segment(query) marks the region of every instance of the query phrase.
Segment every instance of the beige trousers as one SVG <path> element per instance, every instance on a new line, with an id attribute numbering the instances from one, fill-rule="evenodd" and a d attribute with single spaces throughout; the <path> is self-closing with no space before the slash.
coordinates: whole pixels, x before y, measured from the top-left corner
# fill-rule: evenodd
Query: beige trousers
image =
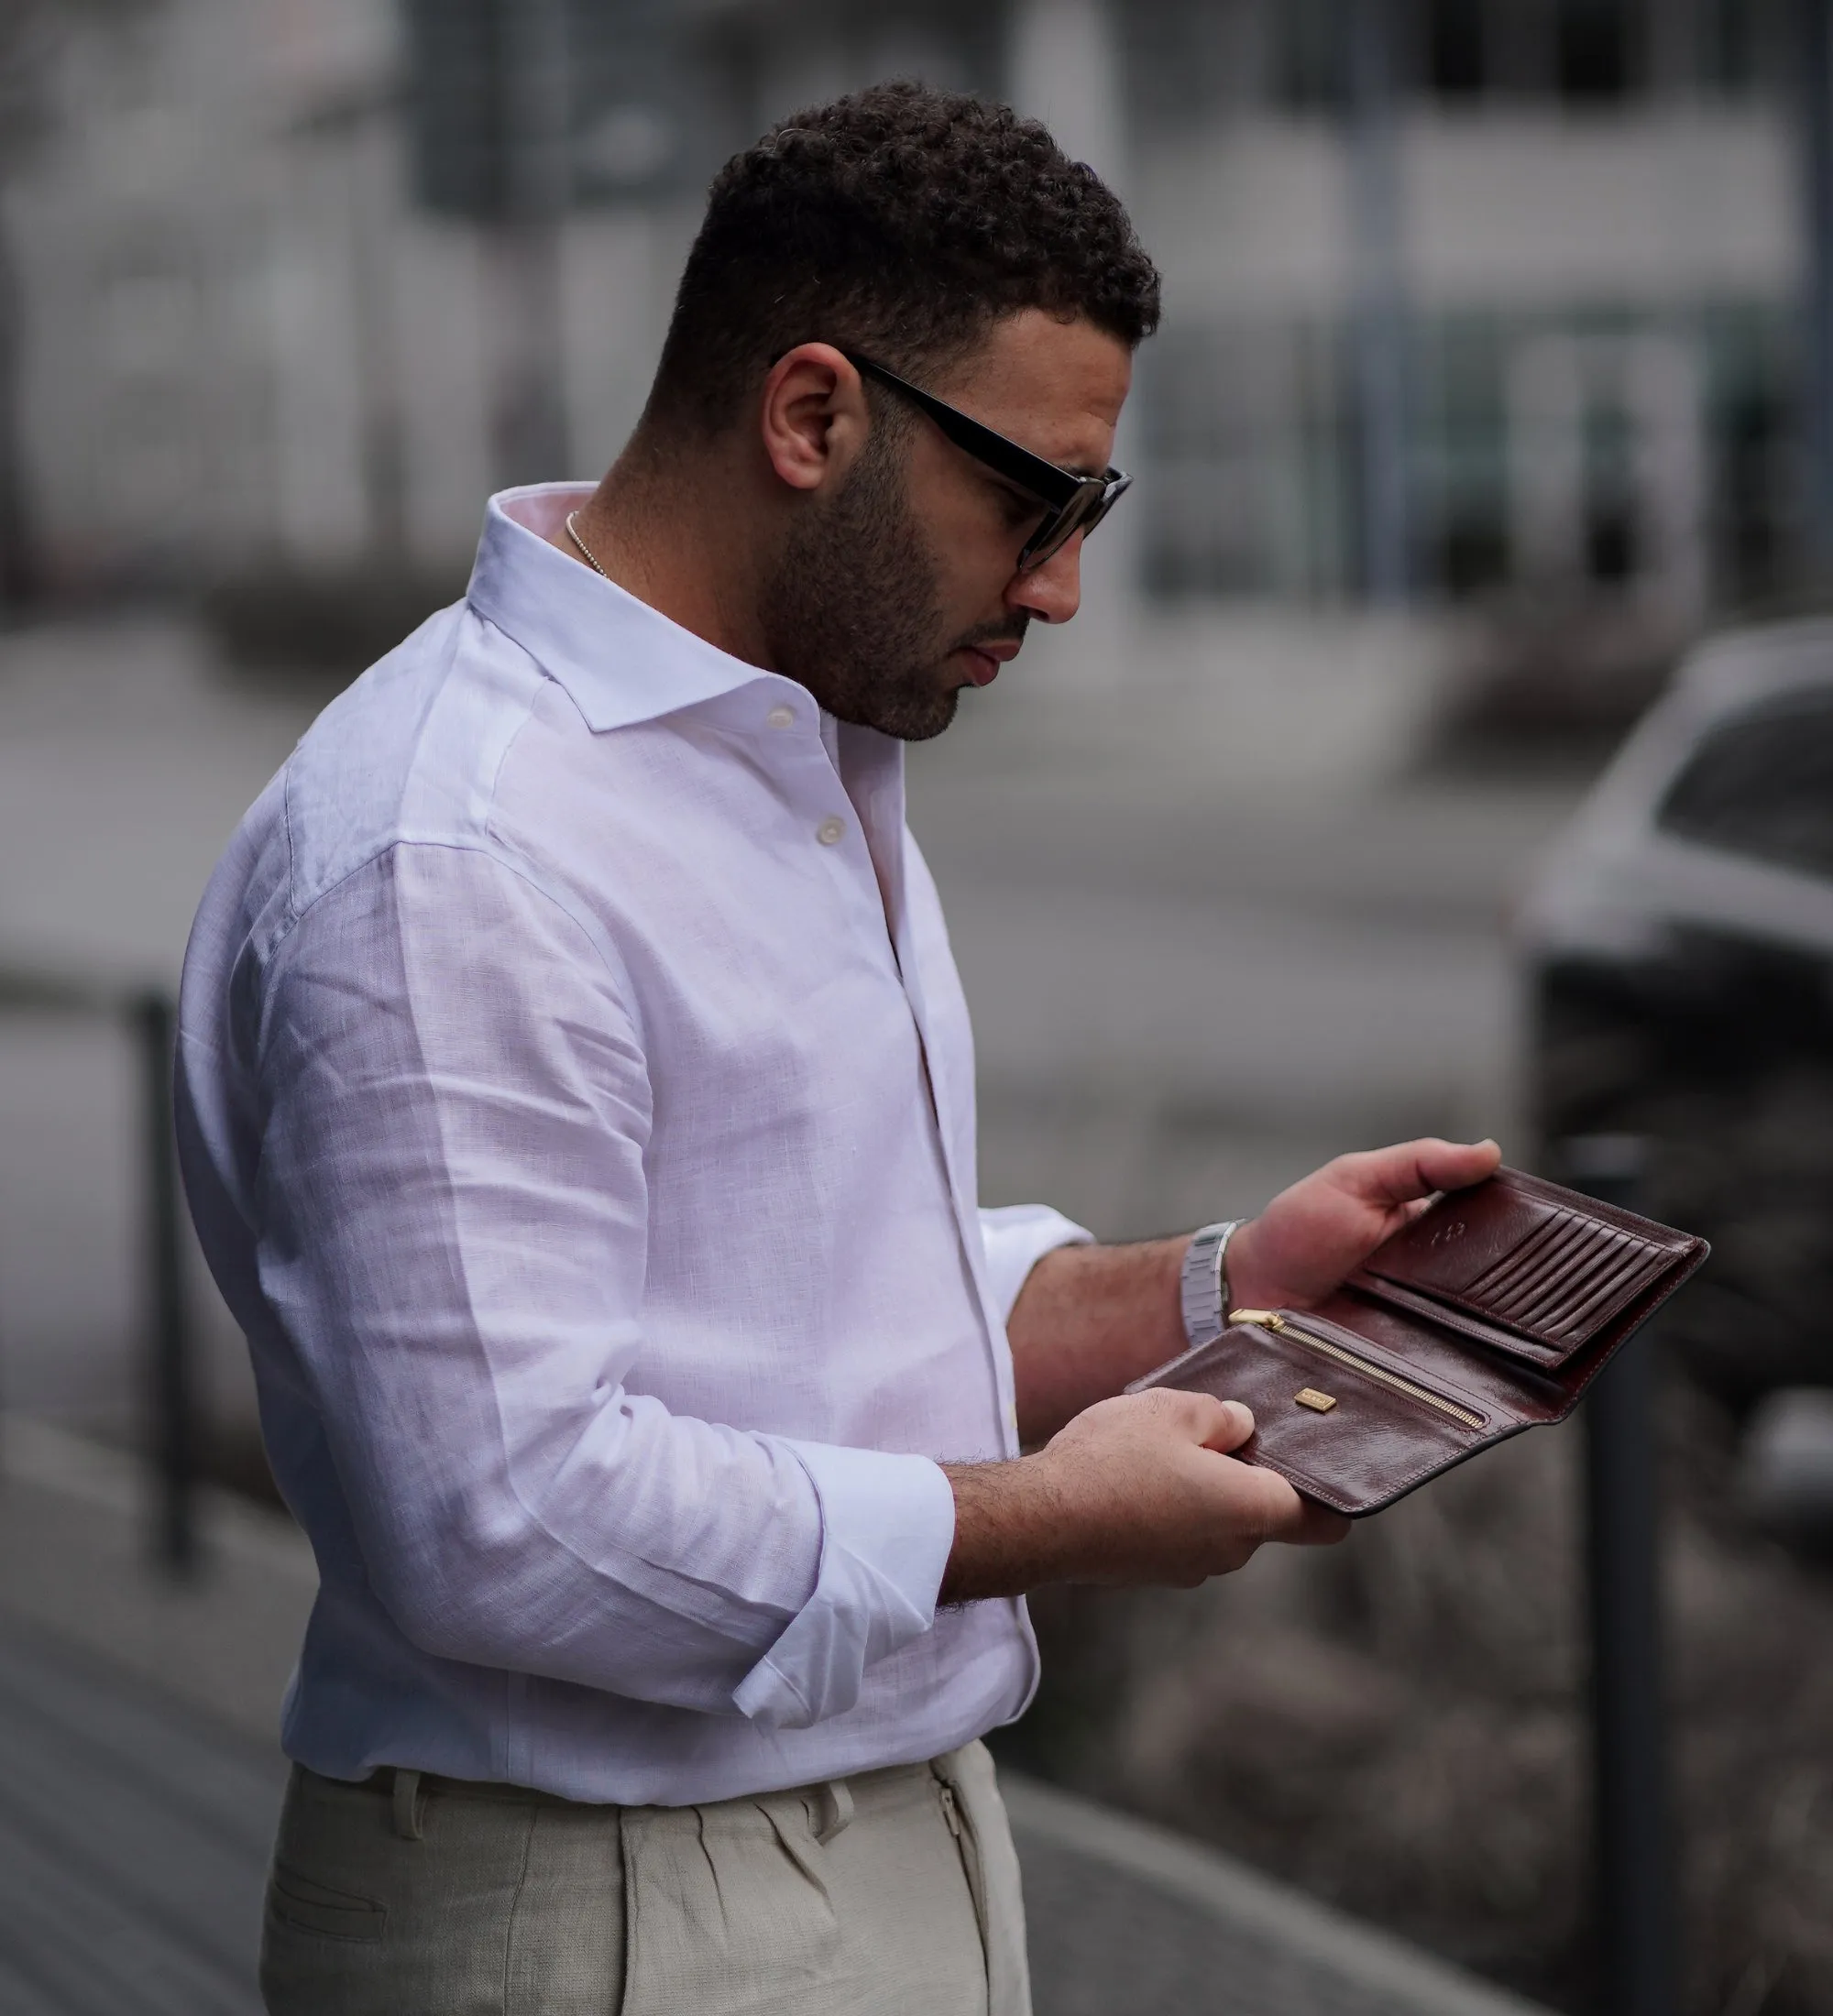
<path id="1" fill-rule="evenodd" d="M 894 1768 L 822 1785 L 686 1808 L 589 1806 L 507 1786 L 466 1785 L 400 1771 L 355 1786 L 294 1769 L 280 1824 L 262 1935 L 261 1986 L 272 2016 L 1027 2016 L 1030 2008 L 1017 1861 L 989 1754 L 978 1742 L 925 1765 Z"/>

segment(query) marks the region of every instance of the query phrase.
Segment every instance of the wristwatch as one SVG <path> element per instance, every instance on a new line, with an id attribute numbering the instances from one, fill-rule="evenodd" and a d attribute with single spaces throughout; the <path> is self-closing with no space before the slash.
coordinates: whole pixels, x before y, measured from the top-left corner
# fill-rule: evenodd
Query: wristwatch
<path id="1" fill-rule="evenodd" d="M 1225 1257 L 1231 1238 L 1248 1220 L 1237 1219 L 1205 1225 L 1192 1236 L 1181 1268 L 1180 1289 L 1182 1320 L 1189 1343 L 1193 1347 L 1210 1342 L 1223 1333 L 1230 1303 Z"/>

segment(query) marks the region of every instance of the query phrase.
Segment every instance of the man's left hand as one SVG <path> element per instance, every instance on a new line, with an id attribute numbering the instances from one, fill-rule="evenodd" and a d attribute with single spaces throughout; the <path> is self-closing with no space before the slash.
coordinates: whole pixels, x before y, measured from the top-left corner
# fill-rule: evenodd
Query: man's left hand
<path id="1" fill-rule="evenodd" d="M 1343 1155 L 1277 1196 L 1258 1217 L 1241 1227 L 1230 1242 L 1226 1265 L 1231 1303 L 1236 1307 L 1304 1309 L 1321 1300 L 1385 1241 L 1424 1210 L 1436 1192 L 1466 1187 L 1490 1176 L 1500 1163 L 1500 1149 L 1491 1139 L 1466 1145 L 1429 1137 L 1377 1150 Z"/>

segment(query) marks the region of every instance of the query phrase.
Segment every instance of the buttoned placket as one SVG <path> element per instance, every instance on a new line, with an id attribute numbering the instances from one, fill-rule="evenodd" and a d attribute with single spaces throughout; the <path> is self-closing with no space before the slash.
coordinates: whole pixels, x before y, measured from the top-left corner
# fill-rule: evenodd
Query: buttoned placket
<path id="1" fill-rule="evenodd" d="M 928 1015 L 905 886 L 903 849 L 905 812 L 901 761 L 893 774 L 861 792 L 880 831 L 874 836 L 846 777 L 849 730 L 835 723 L 825 733 L 818 715 L 813 724 L 821 747 L 822 791 L 837 787 L 846 806 L 845 814 L 829 813 L 816 829 L 818 841 L 833 850 L 836 870 L 852 900 L 863 894 L 857 871 L 859 854 L 865 855 L 874 947 L 887 949 L 916 1029 L 934 1140 L 970 1278 L 981 1310 L 983 1340 L 993 1377 L 998 1418 L 1011 1455 L 1018 1451 L 1015 1404 L 1008 1357 L 993 1346 L 1004 1327 L 984 1278 L 978 1222 L 967 1205 L 973 1188 L 958 1163 L 950 1133 L 941 1118 L 950 1107 Z M 808 710 L 780 701 L 765 718 L 769 722 L 786 710 L 794 727 Z"/>
<path id="2" fill-rule="evenodd" d="M 982 1342 L 993 1385 L 995 1425 L 1009 1457 L 1020 1452 L 1011 1353 L 997 1347 L 1005 1329 L 987 1283 L 980 1225 L 967 1200 L 973 1194 L 972 1173 L 960 1168 L 950 1131 L 944 1122 L 949 1091 L 930 1024 L 906 887 L 904 851 L 905 805 L 901 757 L 890 779 L 861 792 L 879 829 L 879 848 L 873 849 L 867 814 L 848 786 L 844 731 L 835 725 L 829 740 L 806 701 L 778 701 L 764 716 L 768 727 L 806 742 L 808 722 L 821 748 L 819 793 L 830 803 L 837 790 L 847 809 L 825 815 L 815 832 L 851 902 L 871 890 L 873 924 L 868 932 L 875 950 L 889 953 L 893 975 L 903 992 L 916 1036 L 933 1143 L 953 1216 L 962 1259 L 981 1315 Z M 1011 1605 L 1031 1653 L 1035 1693 L 1038 1649 L 1023 1601 Z M 864 891 L 858 871 L 860 855 L 866 857 Z"/>
<path id="3" fill-rule="evenodd" d="M 909 999 L 895 946 L 895 933 L 889 901 L 861 813 L 847 792 L 834 749 L 829 745 L 818 710 L 806 694 L 798 699 L 778 698 L 763 717 L 772 741 L 783 746 L 790 791 L 807 805 L 807 830 L 815 847 L 827 860 L 844 901 L 865 938 Z"/>

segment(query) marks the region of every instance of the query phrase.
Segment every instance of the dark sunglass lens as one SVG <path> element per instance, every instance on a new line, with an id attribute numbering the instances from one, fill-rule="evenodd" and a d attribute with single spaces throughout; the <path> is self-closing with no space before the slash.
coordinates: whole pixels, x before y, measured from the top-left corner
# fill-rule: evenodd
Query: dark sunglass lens
<path id="1" fill-rule="evenodd" d="M 1079 531 L 1092 530 L 1107 509 L 1109 501 L 1102 484 L 1086 482 L 1061 509 L 1046 520 L 1020 555 L 1019 572 L 1030 572 L 1044 564 Z"/>
<path id="2" fill-rule="evenodd" d="M 1109 490 L 1097 498 L 1083 523 L 1083 531 L 1091 532 L 1103 521 L 1118 499 L 1119 490 Z"/>
<path id="3" fill-rule="evenodd" d="M 1044 564 L 1062 545 L 1073 531 L 1072 525 L 1065 529 L 1065 521 L 1069 512 L 1051 512 L 1022 550 L 1018 561 L 1018 572 L 1030 572 Z"/>

